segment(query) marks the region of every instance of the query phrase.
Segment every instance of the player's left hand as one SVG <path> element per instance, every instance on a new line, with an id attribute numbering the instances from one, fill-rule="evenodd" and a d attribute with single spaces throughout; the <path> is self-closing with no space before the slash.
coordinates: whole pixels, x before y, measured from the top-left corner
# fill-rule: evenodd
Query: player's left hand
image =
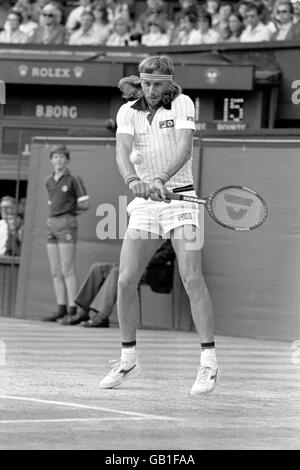
<path id="1" fill-rule="evenodd" d="M 167 190 L 165 186 L 161 180 L 159 179 L 155 179 L 152 184 L 151 189 L 150 198 L 154 201 L 164 202 L 168 203 L 172 202 L 167 198 Z"/>

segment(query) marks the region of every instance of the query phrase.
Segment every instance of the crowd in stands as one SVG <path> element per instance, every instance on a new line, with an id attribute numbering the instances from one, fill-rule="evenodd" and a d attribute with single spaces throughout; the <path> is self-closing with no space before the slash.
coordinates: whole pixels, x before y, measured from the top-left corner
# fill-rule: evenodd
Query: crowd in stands
<path id="1" fill-rule="evenodd" d="M 15 43 L 102 46 L 137 46 L 196 45 L 229 42 L 256 42 L 267 41 L 300 40 L 300 0 L 242 0 L 238 1 L 218 0 L 178 0 L 177 8 L 170 13 L 167 0 L 145 0 L 145 10 L 136 15 L 135 0 L 80 0 L 73 2 L 50 0 L 0 0 L 0 43 Z"/>

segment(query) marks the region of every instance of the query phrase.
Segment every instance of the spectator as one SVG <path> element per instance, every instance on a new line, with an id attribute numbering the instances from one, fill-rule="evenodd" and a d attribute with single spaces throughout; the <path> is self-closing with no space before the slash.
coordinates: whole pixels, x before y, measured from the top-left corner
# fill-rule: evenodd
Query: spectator
<path id="1" fill-rule="evenodd" d="M 149 16 L 153 17 L 154 14 L 157 21 L 161 22 L 165 22 L 167 30 L 167 33 L 170 38 L 173 28 L 173 23 L 169 21 L 167 16 L 165 4 L 163 0 L 147 0 L 146 5 L 147 7 L 145 11 L 141 13 L 137 19 L 136 24 L 135 30 L 143 34 L 147 34 L 147 24 Z"/>
<path id="2" fill-rule="evenodd" d="M 42 13 L 43 9 L 48 3 L 53 3 L 48 0 L 35 0 L 35 2 L 31 4 L 32 8 L 32 20 L 38 23 L 39 24 L 41 24 L 42 17 Z"/>
<path id="3" fill-rule="evenodd" d="M 24 197 L 20 198 L 17 206 L 17 210 L 18 216 L 19 214 L 22 219 L 24 219 L 25 215 L 26 203 L 26 199 L 27 198 Z"/>
<path id="4" fill-rule="evenodd" d="M 113 26 L 108 20 L 108 11 L 104 1 L 95 1 L 92 6 L 92 11 L 95 17 L 94 27 L 97 31 L 99 39 L 99 44 L 105 44 L 112 30 Z"/>
<path id="5" fill-rule="evenodd" d="M 211 22 L 212 26 L 210 27 L 212 28 L 218 33 L 219 33 L 220 38 L 226 29 L 228 32 L 228 20 L 230 15 L 233 11 L 233 7 L 231 3 L 227 1 L 222 1 L 219 7 L 219 16 L 218 14 L 219 19 L 218 24 L 213 26 L 212 21 Z"/>
<path id="6" fill-rule="evenodd" d="M 293 3 L 293 7 L 294 11 L 293 20 L 295 24 L 300 24 L 300 0 L 295 0 L 297 1 Z"/>
<path id="7" fill-rule="evenodd" d="M 61 18 L 61 11 L 53 4 L 49 3 L 42 9 L 42 23 L 34 31 L 32 36 L 28 38 L 28 42 L 38 44 L 64 44 L 66 37 L 66 31 L 64 26 L 60 24 Z"/>
<path id="8" fill-rule="evenodd" d="M 148 33 L 142 36 L 142 45 L 149 46 L 165 46 L 169 44 L 169 37 L 166 33 L 166 29 L 165 24 L 161 23 L 157 20 L 155 16 L 154 15 L 153 20 L 150 15 L 148 21 Z"/>
<path id="9" fill-rule="evenodd" d="M 130 24 L 128 20 L 122 16 L 115 19 L 112 32 L 109 36 L 106 42 L 106 46 L 135 46 L 139 43 L 136 41 L 132 41 L 130 38 Z"/>
<path id="10" fill-rule="evenodd" d="M 16 11 L 20 12 L 23 18 L 22 22 L 20 26 L 20 31 L 21 31 L 27 35 L 28 37 L 32 35 L 34 31 L 38 26 L 38 23 L 32 20 L 31 18 L 32 6 L 29 0 L 18 0 L 13 9 L 15 11 Z"/>
<path id="11" fill-rule="evenodd" d="M 0 205 L 1 209 L 0 232 L 0 255 L 3 256 L 14 255 L 19 256 L 21 252 L 21 244 L 23 236 L 23 219 L 17 213 L 17 204 L 15 199 L 9 196 L 2 197 Z"/>
<path id="12" fill-rule="evenodd" d="M 227 42 L 240 42 L 240 38 L 241 34 L 244 29 L 244 25 L 242 16 L 238 13 L 233 13 L 229 16 L 228 23 L 229 27 L 230 35 L 226 41 Z"/>
<path id="13" fill-rule="evenodd" d="M 68 41 L 69 45 L 100 45 L 100 38 L 97 30 L 94 26 L 95 17 L 92 11 L 83 11 L 81 16 L 80 21 L 81 26 L 76 30 L 71 33 Z"/>
<path id="14" fill-rule="evenodd" d="M 69 325 L 76 325 L 80 323 L 85 327 L 109 327 L 109 317 L 112 311 L 116 301 L 119 269 L 118 266 L 112 263 L 99 262 L 92 265 L 86 277 L 80 287 L 75 299 L 75 302 L 79 308 L 77 313 L 70 321 Z"/>
<path id="15" fill-rule="evenodd" d="M 50 267 L 57 304 L 57 311 L 49 317 L 44 318 L 45 321 L 56 321 L 61 318 L 63 324 L 69 324 L 71 317 L 76 314 L 77 308 L 75 302 L 75 297 L 77 289 L 77 278 L 75 264 L 77 237 L 77 221 L 76 216 L 87 210 L 89 206 L 89 197 L 85 189 L 84 184 L 81 178 L 70 173 L 68 169 L 69 158 L 69 151 L 64 144 L 53 145 L 50 151 L 50 158 L 54 170 L 53 174 L 46 179 L 45 185 L 48 193 L 49 215 L 47 222 L 48 231 L 47 236 L 47 249 Z"/>
<path id="16" fill-rule="evenodd" d="M 212 24 L 211 15 L 208 13 L 202 13 L 199 17 L 198 24 L 199 22 L 200 40 L 200 44 L 211 44 L 216 43 L 220 41 L 220 34 L 216 31 L 212 29 Z"/>
<path id="17" fill-rule="evenodd" d="M 126 0 L 124 1 L 106 0 L 106 5 L 108 13 L 108 19 L 111 24 L 113 24 L 116 19 L 120 16 L 124 17 L 129 23 L 131 19 L 131 16 L 129 6 L 129 2 L 131 7 L 131 12 L 132 10 L 132 1 L 127 2 Z"/>
<path id="18" fill-rule="evenodd" d="M 215 29 L 218 27 L 220 20 L 220 15 L 219 11 L 220 5 L 220 0 L 206 0 L 205 4 L 206 6 L 205 8 L 206 12 L 210 14 L 212 19 L 212 28 Z"/>
<path id="19" fill-rule="evenodd" d="M 170 37 L 170 43 L 176 43 L 176 40 L 182 28 L 182 24 L 185 14 L 192 12 L 197 18 L 198 14 L 198 10 L 197 1 L 195 0 L 180 0 L 179 2 L 180 6 L 180 10 L 174 14 L 174 24 L 171 36 Z"/>
<path id="20" fill-rule="evenodd" d="M 3 30 L 5 25 L 9 10 L 11 9 L 11 5 L 9 1 L 7 0 L 0 0 L 0 30 Z"/>
<path id="21" fill-rule="evenodd" d="M 22 22 L 23 18 L 20 12 L 14 10 L 10 10 L 8 14 L 7 21 L 7 26 L 4 30 L 0 32 L 0 43 L 22 44 L 27 42 L 28 38 L 27 34 L 26 34 L 20 30 L 20 26 Z"/>
<path id="22" fill-rule="evenodd" d="M 201 37 L 200 32 L 198 29 L 198 14 L 194 11 L 189 11 L 185 13 L 181 22 L 181 28 L 176 37 L 173 37 L 173 41 L 172 44 L 177 45 L 175 44 L 182 45 L 188 45 L 201 44 Z"/>
<path id="23" fill-rule="evenodd" d="M 17 204 L 15 198 L 14 198 L 10 196 L 3 196 L 1 199 L 0 203 L 1 219 L 6 219 L 8 215 L 15 215 L 17 212 Z"/>
<path id="24" fill-rule="evenodd" d="M 251 2 L 249 1 L 251 0 L 241 0 L 237 5 L 236 10 L 242 17 L 244 22 L 244 26 L 246 26 L 246 16 L 248 8 Z"/>
<path id="25" fill-rule="evenodd" d="M 277 40 L 275 41 L 286 40 L 296 40 L 300 39 L 300 24 L 296 25 L 293 21 L 293 7 L 292 3 L 287 0 L 282 0 L 277 3 L 277 11 L 276 11 L 278 23 L 278 27 L 276 32 L 271 36 L 271 40 Z"/>
<path id="26" fill-rule="evenodd" d="M 247 25 L 245 29 L 242 33 L 240 37 L 240 42 L 253 42 L 270 41 L 271 33 L 268 27 L 262 23 L 261 18 L 263 8 L 262 4 L 251 3 L 248 7 L 246 14 L 246 25 Z"/>
<path id="27" fill-rule="evenodd" d="M 85 11 L 91 11 L 92 9 L 92 0 L 80 0 L 80 5 L 71 10 L 71 11 L 68 16 L 66 22 L 66 29 L 67 29 L 69 33 L 75 30 L 81 26 L 81 21 L 82 13 Z"/>

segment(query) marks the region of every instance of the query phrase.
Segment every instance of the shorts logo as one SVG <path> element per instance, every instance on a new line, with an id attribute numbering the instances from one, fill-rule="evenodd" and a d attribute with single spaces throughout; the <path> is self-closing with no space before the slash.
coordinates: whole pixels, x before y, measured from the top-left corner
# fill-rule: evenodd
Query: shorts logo
<path id="1" fill-rule="evenodd" d="M 174 127 L 174 120 L 167 120 L 165 121 L 161 121 L 159 122 L 159 126 L 161 129 L 164 128 L 169 128 Z"/>
<path id="2" fill-rule="evenodd" d="M 68 187 L 65 185 L 63 185 L 61 189 L 62 189 L 63 192 L 67 192 L 68 191 Z"/>
<path id="3" fill-rule="evenodd" d="M 178 214 L 177 216 L 179 221 L 182 220 L 192 219 L 192 214 L 190 213 L 181 213 L 183 214 Z"/>

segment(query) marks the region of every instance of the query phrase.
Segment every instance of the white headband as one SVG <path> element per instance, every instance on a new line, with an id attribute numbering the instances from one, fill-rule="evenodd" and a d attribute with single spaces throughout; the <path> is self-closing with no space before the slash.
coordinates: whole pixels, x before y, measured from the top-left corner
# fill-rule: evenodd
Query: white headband
<path id="1" fill-rule="evenodd" d="M 173 80 L 173 75 L 155 74 L 144 73 L 140 73 L 140 79 L 144 80 L 159 81 L 169 81 Z"/>

